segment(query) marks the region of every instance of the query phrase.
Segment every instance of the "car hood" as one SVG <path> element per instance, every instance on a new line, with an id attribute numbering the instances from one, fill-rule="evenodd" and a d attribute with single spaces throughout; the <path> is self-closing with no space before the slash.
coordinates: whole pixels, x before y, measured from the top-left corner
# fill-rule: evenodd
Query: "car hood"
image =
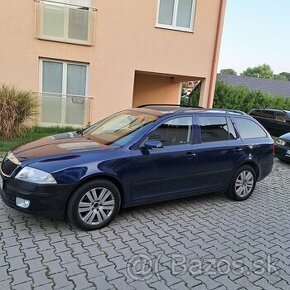
<path id="1" fill-rule="evenodd" d="M 13 150 L 13 153 L 19 161 L 31 160 L 46 157 L 58 155 L 68 155 L 88 151 L 113 148 L 111 146 L 107 146 L 93 141 L 85 137 L 74 132 L 59 134 L 43 138 L 38 140 L 21 146 Z"/>
<path id="2" fill-rule="evenodd" d="M 290 132 L 288 133 L 287 133 L 279 137 L 281 139 L 287 142 L 289 142 L 290 140 Z"/>

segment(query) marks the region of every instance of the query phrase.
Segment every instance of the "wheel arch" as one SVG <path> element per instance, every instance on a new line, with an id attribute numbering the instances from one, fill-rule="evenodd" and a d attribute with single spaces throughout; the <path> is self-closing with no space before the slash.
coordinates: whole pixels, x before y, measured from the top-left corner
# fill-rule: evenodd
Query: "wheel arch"
<path id="1" fill-rule="evenodd" d="M 249 161 L 247 161 L 239 166 L 237 169 L 238 169 L 243 166 L 247 166 L 245 165 L 251 166 L 254 170 L 256 175 L 256 179 L 258 180 L 260 176 L 260 169 L 258 165 L 259 164 L 257 164 L 253 161 L 247 160 Z"/>
<path id="2" fill-rule="evenodd" d="M 124 190 L 122 185 L 120 181 L 116 178 L 110 175 L 102 174 L 98 174 L 100 175 L 96 175 L 90 176 L 87 178 L 81 181 L 74 189 L 71 193 L 66 203 L 65 211 L 65 215 L 67 215 L 67 209 L 69 201 L 73 195 L 76 190 L 77 190 L 86 183 L 91 181 L 103 179 L 103 180 L 107 180 L 113 183 L 118 189 L 120 193 L 121 201 L 121 207 L 123 207 L 124 199 Z"/>

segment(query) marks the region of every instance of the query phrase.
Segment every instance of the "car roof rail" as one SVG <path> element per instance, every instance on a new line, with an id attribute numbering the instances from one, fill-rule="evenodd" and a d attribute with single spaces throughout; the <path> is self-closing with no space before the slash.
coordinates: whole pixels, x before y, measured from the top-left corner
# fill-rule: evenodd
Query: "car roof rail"
<path id="1" fill-rule="evenodd" d="M 142 108 L 155 106 L 172 107 L 188 108 L 200 108 L 204 109 L 203 107 L 199 106 L 190 106 L 175 104 L 162 104 L 156 103 L 158 104 L 145 104 L 137 106 L 136 108 Z"/>
<path id="2" fill-rule="evenodd" d="M 142 108 L 158 106 L 163 107 L 178 107 L 185 110 L 186 109 L 203 109 L 209 111 L 218 111 L 228 113 L 233 113 L 242 115 L 246 115 L 248 114 L 244 112 L 239 110 L 232 109 L 214 108 L 206 108 L 199 106 L 190 106 L 174 104 L 145 104 L 135 107 L 138 108 Z"/>
<path id="3" fill-rule="evenodd" d="M 212 108 L 207 110 L 218 111 L 222 111 L 226 113 L 234 113 L 242 115 L 246 115 L 248 114 L 240 110 L 230 109 L 216 108 Z"/>

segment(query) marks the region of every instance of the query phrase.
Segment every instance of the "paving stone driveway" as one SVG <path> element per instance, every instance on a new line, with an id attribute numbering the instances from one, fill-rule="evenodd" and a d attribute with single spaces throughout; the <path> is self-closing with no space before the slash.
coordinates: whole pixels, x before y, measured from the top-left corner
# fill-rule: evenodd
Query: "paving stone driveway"
<path id="1" fill-rule="evenodd" d="M 276 160 L 273 173 L 258 185 L 252 197 L 244 202 L 231 202 L 222 196 L 215 194 L 126 210 L 122 212 L 110 226 L 99 231 L 83 232 L 62 221 L 29 216 L 8 208 L 0 200 L 0 289 L 119 289 L 215 289 L 290 289 L 290 181 L 289 177 L 290 165 L 284 164 Z"/>

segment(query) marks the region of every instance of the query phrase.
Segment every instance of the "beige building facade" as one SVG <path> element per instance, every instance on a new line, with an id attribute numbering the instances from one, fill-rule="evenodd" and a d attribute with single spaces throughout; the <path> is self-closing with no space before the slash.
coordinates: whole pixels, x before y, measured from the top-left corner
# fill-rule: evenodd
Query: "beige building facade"
<path id="1" fill-rule="evenodd" d="M 211 107 L 212 103 L 223 24 L 226 0 L 56 0 L 52 1 L 16 0 L 2 0 L 0 4 L 0 32 L 1 36 L 0 57 L 0 83 L 15 85 L 19 88 L 33 91 L 40 100 L 40 111 L 39 122 L 44 125 L 73 125 L 77 126 L 92 123 L 110 114 L 123 109 L 150 103 L 179 103 L 181 91 L 181 83 L 185 81 L 201 81 L 202 87 L 200 99 L 200 106 Z"/>

